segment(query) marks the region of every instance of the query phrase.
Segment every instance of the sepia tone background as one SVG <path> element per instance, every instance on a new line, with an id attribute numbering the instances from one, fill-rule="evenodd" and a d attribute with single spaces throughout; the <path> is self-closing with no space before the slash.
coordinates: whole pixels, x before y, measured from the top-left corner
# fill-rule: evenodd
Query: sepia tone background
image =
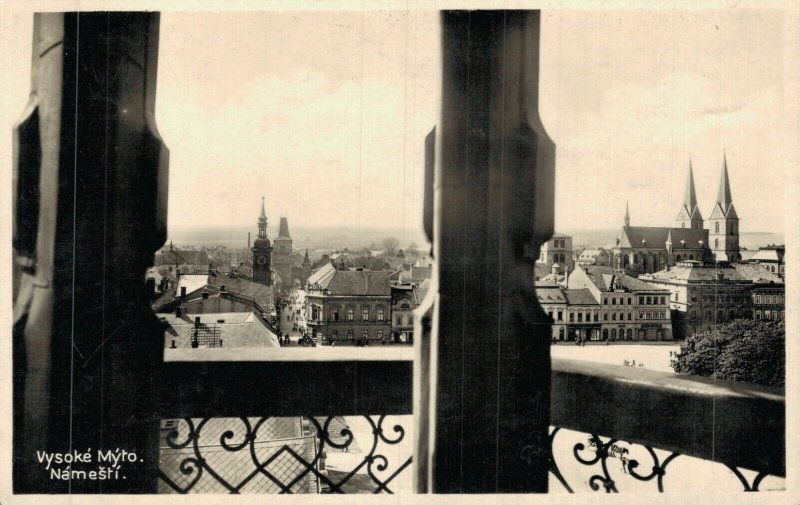
<path id="1" fill-rule="evenodd" d="M 240 13 L 164 13 L 157 108 L 159 127 L 172 155 L 170 175 L 170 228 L 191 227 L 195 219 L 223 226 L 250 226 L 261 195 L 266 195 L 273 226 L 278 215 L 289 214 L 299 226 L 325 226 L 333 204 L 346 225 L 358 228 L 391 225 L 412 236 L 421 226 L 422 137 L 436 121 L 438 98 L 438 62 L 437 15 L 425 10 L 432 4 L 388 2 L 384 4 L 340 3 L 323 28 L 316 26 L 317 13 L 299 13 L 300 33 L 273 32 L 268 19 Z M 743 231 L 785 231 L 791 261 L 796 261 L 797 213 L 797 71 L 797 33 L 787 28 L 798 13 L 777 2 L 774 9 L 753 10 L 754 5 L 713 4 L 691 11 L 556 11 L 543 13 L 541 113 L 546 128 L 557 144 L 556 227 L 569 229 L 608 228 L 620 223 L 625 199 L 630 199 L 633 217 L 638 224 L 659 224 L 671 218 L 681 194 L 688 155 L 692 156 L 701 206 L 709 206 L 725 147 L 735 184 Z M 28 98 L 31 11 L 44 10 L 135 8 L 123 3 L 59 3 L 22 5 L 2 3 L 2 72 L 8 76 L 3 93 L 3 119 L 6 132 Z M 787 401 L 790 414 L 797 406 L 796 342 L 789 340 Z M 8 134 L 2 144 L 3 204 L 10 206 L 9 186 L 10 138 Z M 4 207 L 0 264 L 10 265 L 10 211 Z M 8 448 L 10 419 L 3 418 L 2 447 Z M 332 181 L 324 176 L 332 168 L 341 171 L 343 180 Z M 3 377 L 3 402 L 10 406 L 9 381 Z M 286 118 L 278 114 L 289 102 L 297 113 Z M 799 459 L 788 450 L 789 476 Z M 325 156 L 333 145 L 343 154 L 334 160 Z M 612 6 L 631 9 L 645 4 L 620 2 Z M 797 300 L 796 283 L 789 281 L 790 300 Z M 2 308 L 3 322 L 10 318 L 10 301 Z M 792 446 L 794 417 L 790 415 L 788 442 Z M 221 4 L 202 3 L 192 9 L 220 8 Z M 797 328 L 797 315 L 790 309 L 789 326 Z M 336 41 L 321 53 L 319 40 Z M 3 280 L 4 298 L 10 292 L 8 275 Z M 316 181 L 309 190 L 294 181 Z M 248 10 L 254 6 L 240 3 L 229 8 Z M 3 491 L 9 488 L 6 474 L 0 476 Z M 389 12 L 358 12 L 384 6 Z M 572 7 L 563 3 L 550 3 L 551 8 Z M 262 180 L 266 168 L 273 179 Z M 787 478 L 789 490 L 798 484 Z"/>

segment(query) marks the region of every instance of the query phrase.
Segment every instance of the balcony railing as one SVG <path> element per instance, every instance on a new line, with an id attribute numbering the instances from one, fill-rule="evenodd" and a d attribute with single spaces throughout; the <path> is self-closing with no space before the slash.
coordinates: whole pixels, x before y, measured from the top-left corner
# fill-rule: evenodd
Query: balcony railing
<path id="1" fill-rule="evenodd" d="M 711 478 L 722 472 L 745 491 L 758 491 L 765 478 L 771 475 L 769 488 L 780 488 L 785 471 L 784 454 L 784 398 L 782 390 L 647 370 L 554 358 L 552 378 L 551 478 L 550 491 L 624 493 L 651 484 L 650 492 L 680 491 L 685 471 L 696 471 Z M 334 493 L 355 492 L 391 493 L 409 491 L 408 485 L 392 486 L 407 479 L 411 461 L 410 446 L 399 452 L 385 449 L 408 439 L 406 433 L 411 427 L 410 416 L 393 416 L 390 424 L 384 416 L 362 416 L 371 426 L 358 441 L 350 429 L 333 428 L 334 416 L 320 418 L 306 417 L 306 431 L 273 437 L 263 426 L 269 426 L 272 418 L 186 419 L 168 433 L 162 446 L 161 492 L 271 492 L 275 493 L 320 492 Z M 325 464 L 326 450 L 349 451 L 348 467 L 331 471 Z M 221 423 L 225 428 L 212 428 L 213 436 L 201 433 Z M 675 481 L 671 481 L 670 469 L 676 469 Z"/>

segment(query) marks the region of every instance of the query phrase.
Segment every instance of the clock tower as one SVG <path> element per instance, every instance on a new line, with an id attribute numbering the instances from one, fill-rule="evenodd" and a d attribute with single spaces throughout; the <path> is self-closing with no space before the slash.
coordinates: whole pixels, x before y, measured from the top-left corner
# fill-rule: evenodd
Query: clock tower
<path id="1" fill-rule="evenodd" d="M 262 205 L 261 214 L 258 220 L 258 234 L 252 248 L 253 256 L 252 262 L 253 264 L 253 282 L 261 283 L 270 286 L 272 285 L 272 275 L 271 271 L 272 253 L 273 249 L 268 238 L 266 233 L 267 225 L 267 219 L 264 204 L 264 197 L 262 197 Z"/>

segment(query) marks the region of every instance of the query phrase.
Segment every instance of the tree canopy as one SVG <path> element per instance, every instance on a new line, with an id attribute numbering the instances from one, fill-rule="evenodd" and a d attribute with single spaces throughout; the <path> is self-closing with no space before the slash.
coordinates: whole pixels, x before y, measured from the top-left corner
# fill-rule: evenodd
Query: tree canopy
<path id="1" fill-rule="evenodd" d="M 770 386 L 785 386 L 785 321 L 776 321 L 737 319 L 711 330 L 698 333 L 687 338 L 676 357 L 671 360 L 671 366 L 678 373 L 712 377 L 724 380 L 752 383 Z"/>

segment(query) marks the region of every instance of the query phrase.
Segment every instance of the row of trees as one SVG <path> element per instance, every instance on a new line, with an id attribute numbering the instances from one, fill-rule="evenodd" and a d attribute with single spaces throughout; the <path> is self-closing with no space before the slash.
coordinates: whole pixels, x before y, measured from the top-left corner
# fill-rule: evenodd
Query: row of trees
<path id="1" fill-rule="evenodd" d="M 676 357 L 671 360 L 671 366 L 677 373 L 713 377 L 724 380 L 753 383 L 769 386 L 785 386 L 785 321 L 737 319 L 711 330 L 695 334 L 686 339 Z"/>

